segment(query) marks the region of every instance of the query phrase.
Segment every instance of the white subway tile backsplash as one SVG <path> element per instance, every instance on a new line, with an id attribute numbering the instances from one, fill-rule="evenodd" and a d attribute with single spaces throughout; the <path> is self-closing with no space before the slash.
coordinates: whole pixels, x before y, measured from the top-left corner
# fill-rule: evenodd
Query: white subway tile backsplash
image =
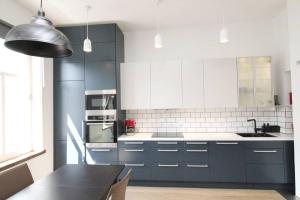
<path id="1" fill-rule="evenodd" d="M 127 118 L 131 118 L 136 119 L 136 130 L 139 132 L 209 132 L 253 132 L 253 122 L 247 122 L 248 119 L 255 118 L 257 121 L 257 126 L 261 126 L 265 123 L 269 123 L 271 125 L 279 125 L 281 128 L 281 132 L 291 134 L 293 131 L 292 107 L 288 106 L 280 106 L 275 109 L 273 108 L 219 108 L 199 109 L 174 109 L 152 110 L 131 110 L 127 111 Z"/>

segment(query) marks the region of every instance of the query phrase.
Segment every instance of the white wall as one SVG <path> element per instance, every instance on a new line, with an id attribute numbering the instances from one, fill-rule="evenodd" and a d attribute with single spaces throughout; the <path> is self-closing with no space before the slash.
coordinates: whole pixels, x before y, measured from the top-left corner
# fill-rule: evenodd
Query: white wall
<path id="1" fill-rule="evenodd" d="M 154 31 L 125 32 L 125 58 L 126 62 L 137 61 L 145 61 L 165 59 L 169 60 L 176 59 L 195 59 L 210 58 L 225 57 L 246 56 L 269 55 L 273 55 L 273 42 L 272 35 L 273 27 L 271 20 L 253 22 L 228 25 L 230 40 L 229 44 L 218 44 L 220 27 L 219 26 L 215 26 L 175 29 L 162 31 L 163 42 L 165 47 L 161 49 L 155 49 L 153 46 Z"/>
<path id="2" fill-rule="evenodd" d="M 290 63 L 291 68 L 292 90 L 293 94 L 294 126 L 294 131 L 295 133 L 294 138 L 295 164 L 296 189 L 296 195 L 300 197 L 300 133 L 299 135 L 300 129 L 300 72 L 300 19 L 300 0 L 288 0 L 287 6 L 288 14 L 289 35 L 289 39 Z"/>
<path id="3" fill-rule="evenodd" d="M 45 87 L 43 93 L 43 105 L 44 137 L 44 142 L 46 153 L 33 159 L 27 162 L 35 180 L 48 174 L 53 170 L 53 63 L 52 59 L 45 59 L 45 75 L 44 79 L 45 83 Z M 0 0 L 0 19 L 9 23 L 13 25 L 16 25 L 29 22 L 32 15 L 34 14 L 27 10 L 23 7 L 11 0 Z"/>

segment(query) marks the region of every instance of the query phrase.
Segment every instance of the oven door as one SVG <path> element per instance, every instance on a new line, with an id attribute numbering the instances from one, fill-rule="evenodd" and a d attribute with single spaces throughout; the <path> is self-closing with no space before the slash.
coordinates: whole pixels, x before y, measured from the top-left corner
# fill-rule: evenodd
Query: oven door
<path id="1" fill-rule="evenodd" d="M 86 125 L 86 142 L 89 143 L 112 143 L 116 142 L 116 123 L 114 122 L 87 122 Z"/>

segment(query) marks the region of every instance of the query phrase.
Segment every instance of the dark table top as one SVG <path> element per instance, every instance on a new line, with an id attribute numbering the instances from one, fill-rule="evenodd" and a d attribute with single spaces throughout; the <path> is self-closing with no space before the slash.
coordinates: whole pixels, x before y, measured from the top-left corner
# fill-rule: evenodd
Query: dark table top
<path id="1" fill-rule="evenodd" d="M 9 198 L 11 200 L 31 199 L 54 200 L 70 200 L 68 199 L 77 200 L 100 200 L 105 198 L 112 184 L 116 182 L 118 177 L 122 170 L 123 170 L 124 166 L 120 165 L 103 166 L 93 165 L 65 165 L 44 178 L 38 181 L 26 188 Z"/>

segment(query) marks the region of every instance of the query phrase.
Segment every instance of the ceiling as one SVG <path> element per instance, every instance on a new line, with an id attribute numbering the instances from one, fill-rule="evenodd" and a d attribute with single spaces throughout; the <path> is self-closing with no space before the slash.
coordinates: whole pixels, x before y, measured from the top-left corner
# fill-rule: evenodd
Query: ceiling
<path id="1" fill-rule="evenodd" d="M 163 0 L 159 6 L 160 23 L 162 29 L 196 26 L 204 26 L 214 24 L 220 24 L 222 21 L 222 5 L 224 5 L 225 13 L 225 23 L 236 23 L 246 21 L 253 21 L 272 17 L 276 15 L 285 8 L 286 0 Z M 102 23 L 117 22 L 123 31 L 129 31 L 155 29 L 155 10 L 156 0 L 44 0 L 44 8 L 47 17 L 51 19 L 56 25 L 61 25 L 80 24 L 85 23 L 86 19 L 85 6 L 88 2 L 92 7 L 89 16 L 91 23 Z M 36 13 L 39 6 L 39 0 L 14 0 Z"/>

